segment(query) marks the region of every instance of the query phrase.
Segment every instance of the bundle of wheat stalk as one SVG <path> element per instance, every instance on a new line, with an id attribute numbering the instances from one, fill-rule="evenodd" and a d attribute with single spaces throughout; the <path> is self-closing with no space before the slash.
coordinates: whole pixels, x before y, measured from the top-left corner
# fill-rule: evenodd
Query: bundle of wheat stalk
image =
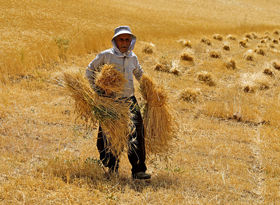
<path id="1" fill-rule="evenodd" d="M 156 86 L 154 82 L 146 75 L 144 74 L 141 79 L 140 84 L 140 91 L 142 96 L 146 102 L 145 105 L 143 118 L 144 122 L 146 150 L 148 156 L 151 154 L 157 154 L 166 153 L 169 149 L 171 145 L 171 140 L 174 136 L 174 130 L 175 126 L 173 118 L 170 111 L 170 107 L 167 102 L 167 95 L 161 87 Z"/>
<path id="2" fill-rule="evenodd" d="M 90 87 L 88 81 L 79 73 L 74 74 L 72 73 L 64 73 L 65 85 L 68 91 L 70 96 L 74 99 L 75 103 L 75 111 L 79 117 L 83 119 L 91 125 L 96 125 L 97 120 L 101 126 L 103 131 L 106 135 L 110 144 L 106 149 L 111 150 L 114 154 L 119 155 L 123 149 L 127 149 L 127 142 L 128 136 L 131 132 L 132 122 L 132 115 L 129 110 L 129 104 L 125 102 L 121 101 L 116 101 L 116 99 L 105 97 L 98 96 Z M 115 71 L 117 71 L 111 66 L 111 70 L 114 76 L 109 75 L 108 70 L 104 73 L 108 74 L 108 81 L 112 79 L 116 80 L 111 83 L 107 83 L 106 76 L 99 75 L 99 79 L 103 79 L 99 85 L 100 87 L 104 88 L 102 83 L 107 86 L 107 91 L 110 92 L 120 90 L 122 90 L 123 84 L 114 83 L 122 88 L 117 88 L 113 86 L 114 82 L 117 82 L 117 78 L 122 79 L 121 72 L 118 77 Z M 109 66 L 105 66 L 106 70 Z"/>
<path id="3" fill-rule="evenodd" d="M 107 64 L 103 65 L 100 72 L 96 74 L 95 84 L 104 90 L 107 95 L 109 95 L 113 93 L 119 93 L 123 91 L 124 86 L 127 81 L 124 76 L 124 75 L 114 68 L 114 65 L 110 64 Z"/>

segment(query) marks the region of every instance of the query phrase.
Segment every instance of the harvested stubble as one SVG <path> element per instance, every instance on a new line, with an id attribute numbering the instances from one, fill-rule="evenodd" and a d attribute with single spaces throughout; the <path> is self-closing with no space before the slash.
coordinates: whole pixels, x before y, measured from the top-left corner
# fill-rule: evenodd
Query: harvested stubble
<path id="1" fill-rule="evenodd" d="M 171 114 L 171 108 L 168 104 L 167 100 L 167 96 L 164 90 L 160 87 L 155 84 L 147 75 L 143 75 L 140 82 L 140 91 L 142 96 L 145 101 L 143 121 L 144 121 L 145 135 L 145 139 L 147 155 L 154 154 L 162 154 L 167 153 L 171 146 L 171 141 L 174 136 L 174 132 L 176 125 L 174 122 L 173 116 Z"/>
<path id="2" fill-rule="evenodd" d="M 96 77 L 95 84 L 100 87 L 105 91 L 105 93 L 109 95 L 113 93 L 121 93 L 123 90 L 124 86 L 127 81 L 124 76 L 124 75 L 114 68 L 114 65 L 110 64 L 106 64 L 102 66 L 101 71 L 96 74 Z"/>
<path id="3" fill-rule="evenodd" d="M 131 119 L 132 115 L 129 110 L 129 104 L 122 102 L 116 102 L 114 98 L 101 97 L 96 94 L 90 87 L 88 82 L 80 73 L 72 74 L 68 73 L 64 73 L 65 85 L 70 96 L 74 99 L 75 103 L 75 111 L 78 116 L 79 117 L 89 123 L 89 125 L 96 127 L 97 120 L 98 121 L 107 137 L 110 143 L 110 144 L 106 149 L 110 150 L 117 155 L 121 153 L 123 149 L 127 149 L 127 137 L 131 131 L 132 121 Z"/>
<path id="4" fill-rule="evenodd" d="M 208 85 L 209 86 L 215 86 L 216 84 L 213 79 L 212 75 L 206 71 L 201 71 L 197 76 L 198 80 Z"/>
<path id="5" fill-rule="evenodd" d="M 180 59 L 186 61 L 193 61 L 194 58 L 193 57 L 190 53 L 186 52 L 185 52 L 181 54 Z"/>

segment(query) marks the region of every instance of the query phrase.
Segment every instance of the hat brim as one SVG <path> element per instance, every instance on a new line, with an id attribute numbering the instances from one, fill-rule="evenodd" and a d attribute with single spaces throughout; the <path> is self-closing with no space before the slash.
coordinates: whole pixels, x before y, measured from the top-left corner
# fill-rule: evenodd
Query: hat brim
<path id="1" fill-rule="evenodd" d="M 112 38 L 113 39 L 118 36 L 124 34 L 129 34 L 133 37 L 135 37 L 132 33 L 126 30 L 122 30 L 124 31 L 121 31 L 115 34 Z"/>

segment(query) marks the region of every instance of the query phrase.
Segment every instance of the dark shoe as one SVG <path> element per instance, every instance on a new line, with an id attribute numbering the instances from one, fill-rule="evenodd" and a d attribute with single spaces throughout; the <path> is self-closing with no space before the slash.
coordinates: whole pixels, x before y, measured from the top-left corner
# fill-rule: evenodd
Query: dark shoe
<path id="1" fill-rule="evenodd" d="M 138 172 L 133 174 L 132 175 L 133 179 L 150 179 L 151 177 L 151 175 L 144 172 Z"/>

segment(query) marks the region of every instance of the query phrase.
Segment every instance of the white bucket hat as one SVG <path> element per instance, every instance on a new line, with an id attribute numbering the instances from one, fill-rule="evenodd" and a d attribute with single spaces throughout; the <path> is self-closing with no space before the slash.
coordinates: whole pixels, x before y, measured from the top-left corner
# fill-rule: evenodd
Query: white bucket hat
<path id="1" fill-rule="evenodd" d="M 132 35 L 132 37 L 136 38 L 135 37 L 134 34 L 132 34 L 131 30 L 129 26 L 120 26 L 116 28 L 115 29 L 114 35 L 112 39 L 113 39 L 118 36 L 122 34 L 128 34 Z"/>

